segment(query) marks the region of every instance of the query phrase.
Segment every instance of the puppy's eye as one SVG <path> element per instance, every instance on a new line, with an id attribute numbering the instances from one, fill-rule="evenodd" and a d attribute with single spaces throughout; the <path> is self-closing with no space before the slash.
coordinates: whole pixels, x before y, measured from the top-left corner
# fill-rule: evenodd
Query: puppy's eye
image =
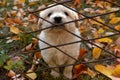
<path id="1" fill-rule="evenodd" d="M 50 13 L 49 12 L 48 17 L 50 17 L 52 13 Z"/>
<path id="2" fill-rule="evenodd" d="M 68 13 L 66 12 L 63 13 L 67 16 L 68 16 Z"/>

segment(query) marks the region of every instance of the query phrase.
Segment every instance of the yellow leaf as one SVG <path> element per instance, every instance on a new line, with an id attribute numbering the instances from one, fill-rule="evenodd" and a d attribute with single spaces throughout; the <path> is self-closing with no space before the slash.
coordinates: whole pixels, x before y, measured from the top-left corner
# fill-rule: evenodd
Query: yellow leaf
<path id="1" fill-rule="evenodd" d="M 116 26 L 115 27 L 116 30 L 120 30 L 120 25 L 118 25 Z"/>
<path id="2" fill-rule="evenodd" d="M 98 65 L 95 65 L 95 69 L 101 73 L 109 77 L 112 73 L 112 72 L 113 71 L 108 68 L 100 64 L 96 64 Z"/>
<path id="3" fill-rule="evenodd" d="M 0 5 L 5 6 L 6 4 L 6 0 L 2 0 L 1 2 L 0 0 Z"/>
<path id="4" fill-rule="evenodd" d="M 10 28 L 10 32 L 17 34 L 21 33 L 22 31 L 17 28 L 18 27 L 11 26 Z"/>
<path id="5" fill-rule="evenodd" d="M 100 56 L 102 50 L 99 48 L 98 47 L 94 47 L 92 52 L 93 58 L 98 59 Z"/>
<path id="6" fill-rule="evenodd" d="M 20 37 L 18 36 L 14 36 L 13 35 L 12 40 L 20 40 Z"/>
<path id="7" fill-rule="evenodd" d="M 111 24 L 115 24 L 119 22 L 120 22 L 120 17 L 115 17 L 111 19 L 109 23 Z"/>
<path id="8" fill-rule="evenodd" d="M 99 18 L 96 19 L 96 20 L 102 23 L 106 23 L 105 22 L 103 19 Z M 101 25 L 103 25 L 95 21 L 93 21 L 93 24 Z"/>
<path id="9" fill-rule="evenodd" d="M 35 80 L 37 77 L 36 73 L 29 70 L 27 74 L 25 75 L 27 76 L 33 80 Z"/>
<path id="10" fill-rule="evenodd" d="M 110 43 L 114 42 L 113 41 L 113 40 L 109 38 L 102 38 L 95 41 L 101 42 Z"/>
<path id="11" fill-rule="evenodd" d="M 38 3 L 34 1 L 30 1 L 32 2 L 29 2 L 29 6 L 32 6 L 37 4 Z"/>
<path id="12" fill-rule="evenodd" d="M 104 33 L 104 30 L 101 28 L 97 31 L 99 34 Z"/>
<path id="13" fill-rule="evenodd" d="M 112 71 L 112 75 L 116 77 L 120 77 L 120 65 L 117 65 L 113 72 Z"/>
<path id="14" fill-rule="evenodd" d="M 87 71 L 88 75 L 91 75 L 89 76 L 93 77 L 97 74 L 96 73 L 92 71 L 92 70 L 88 68 Z"/>
<path id="15" fill-rule="evenodd" d="M 26 1 L 24 0 L 19 0 L 20 3 L 24 3 Z"/>
<path id="16" fill-rule="evenodd" d="M 113 14 L 110 14 L 109 19 L 111 19 L 115 17 L 115 13 L 111 13 Z"/>

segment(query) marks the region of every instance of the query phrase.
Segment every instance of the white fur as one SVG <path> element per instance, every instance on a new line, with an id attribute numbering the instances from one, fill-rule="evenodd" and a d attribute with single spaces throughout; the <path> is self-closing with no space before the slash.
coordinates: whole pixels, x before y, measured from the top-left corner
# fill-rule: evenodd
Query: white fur
<path id="1" fill-rule="evenodd" d="M 45 30 L 43 30 L 39 36 L 40 39 L 48 43 L 53 46 L 67 43 L 78 41 L 80 41 L 80 39 L 69 33 L 62 29 L 63 28 L 64 28 L 79 36 L 80 36 L 80 34 L 77 28 L 76 29 L 76 25 L 73 21 L 73 23 L 66 24 L 63 26 L 57 26 L 56 28 L 52 28 Z M 73 20 L 78 19 L 78 15 L 73 11 L 61 5 L 57 5 L 57 6 L 52 7 L 43 11 L 40 13 L 40 17 L 41 17 L 53 23 L 54 23 L 54 17 L 62 17 L 62 22 L 65 23 L 63 22 L 68 22 Z M 55 67 L 59 65 L 73 64 L 75 61 L 75 60 L 69 57 L 60 51 L 55 48 L 48 48 L 50 49 L 42 50 L 41 53 L 43 58 L 46 63 L 51 67 Z M 79 55 L 79 51 L 80 43 L 74 43 L 76 44 L 72 44 L 59 47 L 58 48 L 68 54 L 76 59 L 77 59 L 78 55 Z M 73 66 L 68 66 L 67 68 L 66 66 L 63 72 L 64 76 L 69 77 L 67 78 L 72 78 L 72 70 Z M 52 26 L 53 25 L 41 19 L 40 18 L 38 24 L 41 25 L 42 28 L 44 28 Z M 53 77 L 58 77 L 59 75 L 59 70 L 57 67 L 56 69 L 51 71 L 51 75 L 55 76 Z M 45 48 L 50 46 L 40 41 L 39 42 L 40 49 Z M 52 13 L 50 17 L 48 17 L 49 12 L 50 13 Z M 68 16 L 64 14 L 66 13 L 63 12 L 67 12 L 68 14 Z"/>

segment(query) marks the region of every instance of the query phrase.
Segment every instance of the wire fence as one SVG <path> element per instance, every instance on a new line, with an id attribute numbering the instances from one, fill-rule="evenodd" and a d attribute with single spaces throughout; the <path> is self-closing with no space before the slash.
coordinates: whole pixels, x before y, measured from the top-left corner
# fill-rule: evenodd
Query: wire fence
<path id="1" fill-rule="evenodd" d="M 68 6 L 66 3 L 71 3 L 75 0 L 64 0 L 59 2 L 54 0 L 52 0 L 55 4 L 51 6 L 45 8 L 39 9 L 41 10 L 31 11 L 33 12 L 28 11 L 30 15 L 31 14 L 32 14 L 45 21 L 51 24 L 52 24 L 52 26 L 45 28 L 43 28 L 39 30 L 30 32 L 26 32 L 25 34 L 33 33 L 38 32 L 40 32 L 51 28 L 52 27 L 58 26 L 71 23 L 82 21 L 87 20 L 91 20 L 96 22 L 104 26 L 105 26 L 110 29 L 114 31 L 115 31 L 115 33 L 110 35 L 98 37 L 96 38 L 92 38 L 88 39 L 81 36 L 81 37 L 77 35 L 66 29 L 62 28 L 65 31 L 75 36 L 76 37 L 81 39 L 82 40 L 78 41 L 62 44 L 58 45 L 51 45 L 51 44 L 40 39 L 34 36 L 32 37 L 34 37 L 40 41 L 50 46 L 48 47 L 47 47 L 40 49 L 40 51 L 45 50 L 52 48 L 54 48 L 58 50 L 64 54 L 68 56 L 76 61 L 77 62 L 73 64 L 61 65 L 54 67 L 50 67 L 44 63 L 40 60 L 40 64 L 42 64 L 45 68 L 44 67 L 43 71 L 49 69 L 61 68 L 62 67 L 73 66 L 79 64 L 84 64 L 90 67 L 88 64 L 93 63 L 102 62 L 112 60 L 119 58 L 120 58 L 120 57 L 115 55 L 113 52 L 108 49 L 105 49 L 105 48 L 98 45 L 94 43 L 94 41 L 102 38 L 110 37 L 118 35 L 120 35 L 120 31 L 115 29 L 113 26 L 107 24 L 100 21 L 96 19 L 96 17 L 100 17 L 114 13 L 116 13 L 120 12 L 120 10 L 114 10 L 116 11 L 107 12 L 102 14 L 98 14 L 91 16 L 86 15 L 88 14 L 84 14 L 80 12 L 76 9 L 76 10 Z M 96 60 L 86 61 L 85 62 L 80 60 L 78 60 L 73 57 L 67 53 L 61 50 L 59 47 L 73 44 L 78 43 L 83 43 L 81 42 L 85 42 L 85 44 L 89 44 L 93 46 L 97 47 L 101 49 L 108 54 L 110 54 L 112 57 Z M 58 4 L 62 5 L 67 8 L 77 13 L 83 17 L 72 21 L 71 21 L 59 24 L 60 25 L 57 25 L 39 16 L 38 16 L 37 12 L 47 9 L 48 9 L 57 5 L 60 5 Z M 104 0 L 102 1 L 107 2 L 117 7 L 120 7 L 120 5 L 115 3 L 108 0 Z M 62 74 L 61 73 L 59 74 L 65 78 L 65 79 L 69 80 L 71 79 L 69 79 Z"/>
<path id="2" fill-rule="evenodd" d="M 111 12 L 107 12 L 102 14 L 98 14 L 93 16 L 89 16 L 80 12 L 79 11 L 72 8 L 65 4 L 66 3 L 70 3 L 74 1 L 72 0 L 67 0 L 59 2 L 57 1 L 52 0 L 55 4 L 51 6 L 35 11 L 31 12 L 29 10 L 29 13 L 34 15 L 41 19 L 42 19 L 47 22 L 53 25 L 52 27 L 57 26 L 58 26 L 71 23 L 81 21 L 86 20 L 86 19 L 94 21 L 104 26 L 105 26 L 110 29 L 116 32 L 116 33 L 110 35 L 98 37 L 96 38 L 87 39 L 83 37 L 81 37 L 73 33 L 66 29 L 62 29 L 65 31 L 75 36 L 76 37 L 80 38 L 82 40 L 78 41 L 69 43 L 57 45 L 51 45 L 51 44 L 40 39 L 34 36 L 36 38 L 42 42 L 50 46 L 45 48 L 40 49 L 40 51 L 52 48 L 54 48 L 60 51 L 64 54 L 68 56 L 76 61 L 76 63 L 72 64 L 62 65 L 54 67 L 50 67 L 42 62 L 40 60 L 40 63 L 44 66 L 46 67 L 42 70 L 51 69 L 63 67 L 75 65 L 80 64 L 85 64 L 85 65 L 87 64 L 101 62 L 112 60 L 119 58 L 120 58 L 120 57 L 116 56 L 113 52 L 108 49 L 105 49 L 105 48 L 98 45 L 94 43 L 95 40 L 103 38 L 110 37 L 118 35 L 120 35 L 120 31 L 115 29 L 114 27 L 104 23 L 97 20 L 96 17 L 99 17 L 107 15 L 114 13 L 120 12 L 120 10 L 113 11 Z M 78 60 L 71 56 L 67 53 L 61 50 L 59 47 L 73 44 L 78 43 L 82 43 L 80 42 L 85 42 L 86 44 L 90 44 L 97 47 L 101 49 L 105 52 L 113 56 L 111 57 L 102 59 L 89 61 L 85 62 L 87 61 L 84 62 L 80 60 Z M 57 5 L 60 5 L 58 4 L 62 5 L 67 8 L 83 16 L 82 18 L 67 22 L 59 24 L 60 25 L 57 25 L 39 16 L 38 16 L 36 12 L 42 11 L 43 10 L 48 9 Z M 52 28 L 51 27 L 51 26 L 49 27 L 40 29 L 40 30 L 35 31 L 31 32 L 27 32 L 27 34 L 32 33 L 38 32 Z M 120 7 L 120 5 L 115 3 L 108 0 L 104 0 L 102 1 L 107 2 L 118 7 Z M 69 80 L 69 79 L 62 74 L 61 74 L 63 77 Z"/>

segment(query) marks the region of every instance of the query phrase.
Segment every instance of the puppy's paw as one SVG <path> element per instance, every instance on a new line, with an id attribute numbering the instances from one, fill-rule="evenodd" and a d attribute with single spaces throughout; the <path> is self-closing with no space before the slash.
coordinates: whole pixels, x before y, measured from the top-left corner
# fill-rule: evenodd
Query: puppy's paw
<path id="1" fill-rule="evenodd" d="M 53 70 L 52 70 L 50 74 L 55 78 L 60 76 L 59 72 L 57 72 Z"/>

